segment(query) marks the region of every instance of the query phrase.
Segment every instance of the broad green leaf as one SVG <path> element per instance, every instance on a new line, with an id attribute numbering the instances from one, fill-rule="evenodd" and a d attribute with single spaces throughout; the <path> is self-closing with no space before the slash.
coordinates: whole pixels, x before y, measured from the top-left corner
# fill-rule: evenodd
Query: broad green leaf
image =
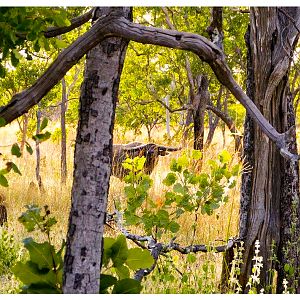
<path id="1" fill-rule="evenodd" d="M 70 26 L 71 24 L 71 22 L 65 17 L 60 14 L 56 14 L 58 15 L 53 16 L 53 18 L 55 21 L 58 27 L 59 25 L 59 27 Z"/>
<path id="2" fill-rule="evenodd" d="M 181 172 L 182 170 L 182 166 L 178 164 L 176 160 L 174 159 L 172 159 L 170 167 L 170 170 L 174 172 Z"/>
<path id="3" fill-rule="evenodd" d="M 290 277 L 291 276 L 295 273 L 295 270 L 293 266 L 289 264 L 285 264 L 284 266 L 284 270 L 286 274 L 287 273 Z"/>
<path id="4" fill-rule="evenodd" d="M 68 43 L 64 41 L 59 39 L 55 39 L 55 43 L 58 48 L 62 49 L 67 47 L 68 45 Z"/>
<path id="5" fill-rule="evenodd" d="M 14 52 L 9 53 L 11 54 L 11 62 L 13 67 L 17 67 L 19 63 L 19 60 L 14 53 Z"/>
<path id="6" fill-rule="evenodd" d="M 102 274 L 100 276 L 100 293 L 104 293 L 107 288 L 113 285 L 118 281 L 116 277 L 110 275 Z"/>
<path id="7" fill-rule="evenodd" d="M 23 213 L 22 214 L 18 219 L 18 221 L 22 223 L 25 227 L 28 232 L 30 232 L 34 230 L 38 223 L 43 222 L 43 218 L 40 214 L 41 210 L 38 206 L 34 205 L 27 205 L 27 211 Z"/>
<path id="8" fill-rule="evenodd" d="M 1 174 L 0 175 L 0 185 L 4 187 L 8 187 L 8 182 L 5 176 Z"/>
<path id="9" fill-rule="evenodd" d="M 163 184 L 167 186 L 171 186 L 172 185 L 176 182 L 177 178 L 176 174 L 174 173 L 168 173 L 166 177 L 163 181 Z"/>
<path id="10" fill-rule="evenodd" d="M 128 268 L 124 265 L 120 265 L 116 267 L 115 266 L 115 270 L 119 278 L 119 279 L 123 279 L 131 277 L 130 276 L 130 272 Z"/>
<path id="11" fill-rule="evenodd" d="M 54 260 L 57 268 L 61 269 L 62 271 L 63 263 L 63 251 L 66 245 L 66 241 L 63 239 L 61 247 L 54 255 Z"/>
<path id="12" fill-rule="evenodd" d="M 12 50 L 15 56 L 18 60 L 22 59 L 24 57 L 19 53 L 20 52 L 15 49 Z"/>
<path id="13" fill-rule="evenodd" d="M 25 285 L 29 285 L 35 283 L 41 283 L 48 284 L 52 286 L 55 286 L 56 282 L 56 277 L 55 273 L 51 270 L 48 269 L 40 270 L 36 264 L 30 261 L 25 262 L 27 263 L 17 262 L 16 264 L 12 269 L 12 271 L 16 277 L 20 279 Z"/>
<path id="14" fill-rule="evenodd" d="M 231 154 L 225 149 L 218 155 L 218 156 L 221 163 L 228 163 L 232 158 Z"/>
<path id="15" fill-rule="evenodd" d="M 109 237 L 105 237 L 104 240 L 104 246 L 103 244 L 104 250 L 110 249 L 109 248 L 114 244 L 116 240 L 113 238 Z"/>
<path id="16" fill-rule="evenodd" d="M 114 243 L 116 240 L 112 238 L 108 237 L 106 237 L 104 238 L 103 251 L 102 266 L 106 267 L 108 265 L 110 258 L 111 260 L 111 256 L 112 250 L 111 252 L 111 247 Z"/>
<path id="17" fill-rule="evenodd" d="M 232 172 L 231 170 L 232 174 L 232 176 L 237 176 L 239 174 L 240 170 L 240 168 L 241 168 L 239 164 L 236 164 L 238 165 L 234 165 L 232 168 Z"/>
<path id="18" fill-rule="evenodd" d="M 189 163 L 188 157 L 185 155 L 183 155 L 177 159 L 177 164 L 183 168 L 184 168 L 188 167 Z"/>
<path id="19" fill-rule="evenodd" d="M 2 65 L 1 63 L 0 66 L 0 78 L 5 78 L 6 74 L 6 70 Z M 1 126 L 0 127 L 1 127 L 5 125 L 5 124 Z"/>
<path id="20" fill-rule="evenodd" d="M 113 263 L 115 267 L 121 266 L 126 260 L 128 256 L 128 250 L 125 236 L 123 235 L 119 235 L 115 242 L 111 247 L 111 256 Z"/>
<path id="21" fill-rule="evenodd" d="M 154 260 L 149 251 L 145 249 L 135 248 L 133 248 L 128 250 L 128 257 L 125 263 L 127 264 L 130 269 L 135 270 L 140 269 L 149 268 L 154 264 Z"/>
<path id="22" fill-rule="evenodd" d="M 22 291 L 21 294 L 60 294 L 63 292 L 50 285 L 43 283 L 35 283 L 33 284 L 27 285 L 22 287 Z"/>
<path id="23" fill-rule="evenodd" d="M 6 120 L 4 118 L 0 117 L 0 127 L 4 127 L 6 124 Z M 0 65 L 0 78 L 1 76 L 1 63 Z"/>
<path id="24" fill-rule="evenodd" d="M 158 224 L 156 225 L 159 225 L 161 227 L 166 227 L 168 225 L 169 221 L 169 213 L 165 210 L 160 209 L 156 214 L 156 219 L 158 220 Z"/>
<path id="25" fill-rule="evenodd" d="M 117 294 L 138 294 L 141 292 L 142 288 L 141 283 L 138 281 L 133 279 L 127 278 L 122 280 L 121 280 L 116 283 L 112 292 L 112 293 Z"/>
<path id="26" fill-rule="evenodd" d="M 14 143 L 11 148 L 11 154 L 17 156 L 18 158 L 21 157 L 21 153 L 20 148 L 17 143 Z"/>
<path id="27" fill-rule="evenodd" d="M 27 153 L 28 152 L 31 156 L 33 154 L 33 150 L 29 143 L 27 141 L 25 146 L 26 146 Z"/>
<path id="28" fill-rule="evenodd" d="M 169 224 L 169 225 L 168 227 L 172 233 L 175 233 L 179 231 L 180 227 L 180 226 L 177 222 L 173 221 Z"/>
<path id="29" fill-rule="evenodd" d="M 173 187 L 173 191 L 176 193 L 185 194 L 185 190 L 184 188 L 180 183 L 176 183 Z"/>
<path id="30" fill-rule="evenodd" d="M 131 185 L 127 186 L 125 186 L 124 190 L 125 194 L 128 199 L 131 199 L 136 197 L 136 192 L 135 188 Z"/>
<path id="31" fill-rule="evenodd" d="M 18 174 L 21 175 L 22 175 L 22 174 L 18 168 L 15 164 L 11 162 L 13 171 Z"/>
<path id="32" fill-rule="evenodd" d="M 209 186 L 209 178 L 208 174 L 204 173 L 200 174 L 198 178 L 199 182 L 200 189 L 201 188 L 203 189 Z"/>
<path id="33" fill-rule="evenodd" d="M 146 159 L 143 155 L 142 157 L 136 157 L 135 160 L 137 160 L 133 162 L 135 162 L 136 169 L 135 167 L 136 171 L 141 171 L 143 168 L 146 161 Z"/>
<path id="34" fill-rule="evenodd" d="M 44 117 L 46 118 L 43 118 L 40 128 L 40 132 L 41 131 L 47 127 L 48 123 L 48 118 Z"/>
<path id="35" fill-rule="evenodd" d="M 202 152 L 199 150 L 193 150 L 192 153 L 192 158 L 195 160 L 200 160 L 202 157 Z"/>
<path id="36" fill-rule="evenodd" d="M 33 140 L 41 142 L 45 141 L 51 137 L 51 133 L 47 131 L 45 133 L 37 134 L 33 136 L 32 135 Z"/>
<path id="37" fill-rule="evenodd" d="M 55 251 L 54 246 L 49 244 L 49 242 L 40 243 L 36 243 L 31 237 L 23 240 L 24 246 L 29 252 L 31 261 L 36 264 L 38 265 L 39 269 L 47 268 L 51 270 L 54 266 L 53 265 L 53 253 L 55 253 Z"/>

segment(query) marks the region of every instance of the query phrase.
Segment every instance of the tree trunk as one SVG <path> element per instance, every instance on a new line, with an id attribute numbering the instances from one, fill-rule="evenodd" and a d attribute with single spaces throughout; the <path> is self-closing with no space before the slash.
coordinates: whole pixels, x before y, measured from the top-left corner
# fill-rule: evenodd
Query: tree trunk
<path id="1" fill-rule="evenodd" d="M 169 140 L 171 138 L 170 125 L 170 112 L 167 108 L 166 111 L 166 133 Z M 165 104 L 169 107 L 169 103 L 170 95 L 167 95 L 164 99 Z"/>
<path id="2" fill-rule="evenodd" d="M 297 281 L 299 279 L 299 268 L 298 253 L 294 248 L 289 252 L 285 251 L 289 244 L 297 242 L 296 235 L 291 233 L 291 225 L 295 223 L 295 231 L 299 236 L 299 222 L 297 218 L 293 218 L 293 206 L 295 212 L 299 214 L 298 189 L 298 167 L 295 163 L 285 160 L 274 143 L 270 141 L 248 115 L 245 123 L 244 146 L 244 158 L 247 169 L 242 178 L 241 206 L 240 215 L 240 237 L 245 241 L 244 263 L 241 270 L 240 281 L 245 291 L 247 291 L 246 283 L 252 273 L 254 250 L 254 244 L 257 239 L 260 243 L 260 251 L 259 256 L 263 256 L 263 263 L 258 290 L 263 287 L 269 292 L 273 281 L 271 269 L 277 269 L 279 273 L 277 288 L 280 289 L 284 275 L 283 267 L 286 262 L 295 264 L 295 272 L 292 277 Z M 291 18 L 298 20 L 300 16 L 300 8 L 251 8 L 250 17 L 250 32 L 248 36 L 248 68 L 247 93 L 270 123 L 281 133 L 294 125 L 294 114 L 289 91 L 288 75 L 290 62 L 297 39 L 298 31 L 294 26 Z M 297 152 L 295 132 L 292 133 L 288 148 L 293 154 Z M 274 254 L 280 262 L 277 266 L 274 262 Z M 298 281 L 293 288 L 299 286 Z"/>
<path id="3" fill-rule="evenodd" d="M 223 144 L 223 148 L 225 148 L 226 142 L 226 127 L 224 123 L 222 124 L 222 128 Z M 228 115 L 228 100 L 227 96 L 224 100 L 223 104 L 224 110 L 223 110 L 226 115 Z"/>
<path id="4" fill-rule="evenodd" d="M 193 109 L 194 129 L 194 149 L 197 150 L 203 150 L 204 140 L 204 119 L 206 107 L 209 101 L 208 82 L 207 76 L 201 75 L 197 77 L 197 82 L 196 86 L 197 88 L 197 92 L 195 95 L 194 104 L 193 102 L 194 111 Z"/>
<path id="5" fill-rule="evenodd" d="M 29 119 L 28 113 L 27 113 L 22 116 L 23 125 L 22 128 L 22 138 L 20 148 L 22 156 L 24 155 L 24 149 L 26 141 L 28 127 L 28 123 Z"/>
<path id="6" fill-rule="evenodd" d="M 40 192 L 44 193 L 45 192 L 40 173 L 40 149 L 39 144 L 40 144 L 39 140 L 36 140 L 36 177 L 38 184 Z M 39 101 L 38 105 L 38 109 L 36 114 L 37 120 L 36 134 L 38 134 L 40 133 L 41 117 L 41 104 Z"/>
<path id="7" fill-rule="evenodd" d="M 74 164 L 74 179 L 72 193 L 72 204 L 70 213 L 66 252 L 64 263 L 64 272 L 63 289 L 64 293 L 99 293 L 100 277 L 100 268 L 103 243 L 102 243 L 104 223 L 105 219 L 110 176 L 111 172 L 113 134 L 115 110 L 119 83 L 128 41 L 120 38 L 113 37 L 104 40 L 87 54 L 84 79 L 81 90 L 79 121 L 76 140 Z M 102 7 L 97 9 L 95 14 L 96 18 L 102 17 L 112 11 L 131 19 L 131 8 L 108 8 Z"/>
<path id="8" fill-rule="evenodd" d="M 66 184 L 67 174 L 67 168 L 66 147 L 66 143 L 67 139 L 66 134 L 66 128 L 65 117 L 67 106 L 66 108 L 67 102 L 67 93 L 66 82 L 64 78 L 63 78 L 61 82 L 62 84 L 62 91 L 61 112 L 61 184 L 64 185 Z"/>
<path id="9" fill-rule="evenodd" d="M 206 150 L 210 145 L 213 139 L 214 134 L 216 129 L 219 122 L 220 117 L 217 116 L 213 117 L 213 114 L 208 109 L 209 123 L 209 130 L 205 144 L 204 148 L 205 146 Z M 216 107 L 219 109 L 221 109 L 221 99 L 223 92 L 223 86 L 221 86 L 219 92 Z M 228 91 L 226 91 L 226 97 L 229 95 Z"/>

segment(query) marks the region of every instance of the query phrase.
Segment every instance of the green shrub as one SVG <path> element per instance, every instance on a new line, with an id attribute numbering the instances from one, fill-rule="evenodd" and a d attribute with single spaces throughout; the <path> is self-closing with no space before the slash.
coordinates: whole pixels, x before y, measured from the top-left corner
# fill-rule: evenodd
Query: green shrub
<path id="1" fill-rule="evenodd" d="M 14 237 L 4 228 L 0 227 L 0 276 L 10 274 L 12 274 L 11 269 L 12 266 L 20 259 L 21 255 L 21 247 L 14 241 Z"/>

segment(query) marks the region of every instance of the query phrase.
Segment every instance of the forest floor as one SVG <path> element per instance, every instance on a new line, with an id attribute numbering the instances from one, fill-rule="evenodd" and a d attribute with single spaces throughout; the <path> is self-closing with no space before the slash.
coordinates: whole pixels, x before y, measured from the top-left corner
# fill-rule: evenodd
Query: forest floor
<path id="1" fill-rule="evenodd" d="M 67 153 L 68 165 L 68 178 L 66 186 L 60 187 L 60 144 L 51 139 L 41 144 L 41 176 L 46 191 L 41 195 L 36 186 L 30 187 L 31 181 L 36 183 L 35 174 L 35 154 L 31 155 L 27 153 L 21 158 L 13 158 L 23 175 L 12 174 L 8 176 L 9 188 L 0 187 L 0 192 L 5 198 L 5 202 L 8 212 L 8 231 L 14 236 L 15 242 L 21 245 L 22 241 L 25 237 L 31 236 L 38 240 L 43 241 L 43 236 L 38 233 L 27 233 L 22 225 L 18 221 L 18 217 L 26 210 L 25 205 L 36 203 L 41 207 L 48 205 L 51 213 L 58 221 L 52 234 L 52 240 L 58 249 L 66 236 L 71 198 L 72 172 L 75 132 L 69 132 Z M 159 260 L 159 267 L 157 273 L 148 276 L 144 281 L 142 293 L 218 293 L 222 263 L 222 254 L 217 254 L 212 252 L 196 254 L 196 260 L 192 262 L 187 262 L 187 256 L 174 251 L 169 257 Z M 229 201 L 218 209 L 210 216 L 200 214 L 196 223 L 196 234 L 193 244 L 218 245 L 224 245 L 229 237 L 238 236 L 239 208 L 239 184 L 231 191 Z M 150 191 L 151 199 L 160 199 L 164 188 L 162 182 L 168 172 L 171 159 L 180 156 L 179 151 L 160 158 L 159 163 L 152 174 L 153 186 Z M 219 152 L 225 147 L 234 156 L 234 160 L 238 162 L 238 155 L 234 153 L 234 146 L 233 139 L 226 133 L 226 139 L 225 146 L 221 131 L 217 131 L 211 146 L 204 154 L 203 170 L 206 166 L 205 162 L 209 159 L 216 159 Z M 14 124 L 1 129 L 0 141 L 2 158 L 9 157 L 10 147 L 4 147 L 15 143 L 17 126 Z M 188 217 L 184 216 L 179 221 L 181 228 L 177 235 L 176 242 L 184 246 L 191 245 L 191 229 L 194 223 L 194 217 Z M 112 213 L 114 201 L 124 201 L 124 183 L 115 177 L 111 177 L 108 210 Z M 19 284 L 17 280 L 10 276 L 0 276 L 0 293 L 11 293 Z M 126 143 L 132 141 L 147 142 L 145 133 L 135 137 L 132 132 L 124 135 L 117 131 L 115 135 L 116 143 Z M 154 141 L 164 145 L 164 138 L 160 135 L 161 130 L 156 130 L 154 134 Z M 120 233 L 106 226 L 106 235 L 116 236 Z M 140 232 L 138 228 L 129 228 L 133 232 Z M 34 144 L 32 140 L 31 144 L 33 148 Z"/>

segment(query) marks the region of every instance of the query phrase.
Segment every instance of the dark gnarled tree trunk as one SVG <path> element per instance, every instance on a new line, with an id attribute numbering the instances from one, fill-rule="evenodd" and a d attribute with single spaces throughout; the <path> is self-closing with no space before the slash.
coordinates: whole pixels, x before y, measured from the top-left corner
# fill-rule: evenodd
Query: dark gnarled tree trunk
<path id="1" fill-rule="evenodd" d="M 64 293 L 99 293 L 100 275 L 100 268 L 103 230 L 107 204 L 107 200 L 111 170 L 114 120 L 119 83 L 128 41 L 121 38 L 107 38 L 87 54 L 84 79 L 81 90 L 79 121 L 76 140 L 72 196 L 72 202 L 67 240 L 67 246 L 64 264 L 64 280 L 63 289 Z M 131 18 L 131 8 L 97 8 L 96 17 L 99 18 L 113 10 L 127 18 Z"/>
<path id="2" fill-rule="evenodd" d="M 240 215 L 240 235 L 245 243 L 244 263 L 242 267 L 240 280 L 246 292 L 247 290 L 246 284 L 252 271 L 255 241 L 260 240 L 260 251 L 259 255 L 263 257 L 263 267 L 261 271 L 259 290 L 263 286 L 269 293 L 274 279 L 270 269 L 278 271 L 277 291 L 282 287 L 282 279 L 288 275 L 284 274 L 283 265 L 292 263 L 295 269 L 293 276 L 288 279 L 296 292 L 299 287 L 299 261 L 298 254 L 289 243 L 297 242 L 296 234 L 291 234 L 291 224 L 296 221 L 295 230 L 299 234 L 299 220 L 292 217 L 292 202 L 295 212 L 299 214 L 298 189 L 298 165 L 284 159 L 280 154 L 277 148 L 248 116 L 245 123 L 244 148 L 244 154 L 246 166 L 246 170 L 243 175 L 242 182 L 241 208 Z M 248 70 L 247 93 L 270 123 L 281 133 L 294 126 L 294 114 L 289 91 L 288 77 L 291 59 L 297 39 L 299 33 L 293 24 L 295 20 L 299 20 L 300 8 L 264 8 L 251 8 L 250 15 L 250 30 L 248 34 Z M 289 151 L 297 153 L 295 131 L 289 144 Z M 271 258 L 274 253 L 279 261 L 278 265 Z M 296 281 L 294 285 L 292 279 Z"/>

